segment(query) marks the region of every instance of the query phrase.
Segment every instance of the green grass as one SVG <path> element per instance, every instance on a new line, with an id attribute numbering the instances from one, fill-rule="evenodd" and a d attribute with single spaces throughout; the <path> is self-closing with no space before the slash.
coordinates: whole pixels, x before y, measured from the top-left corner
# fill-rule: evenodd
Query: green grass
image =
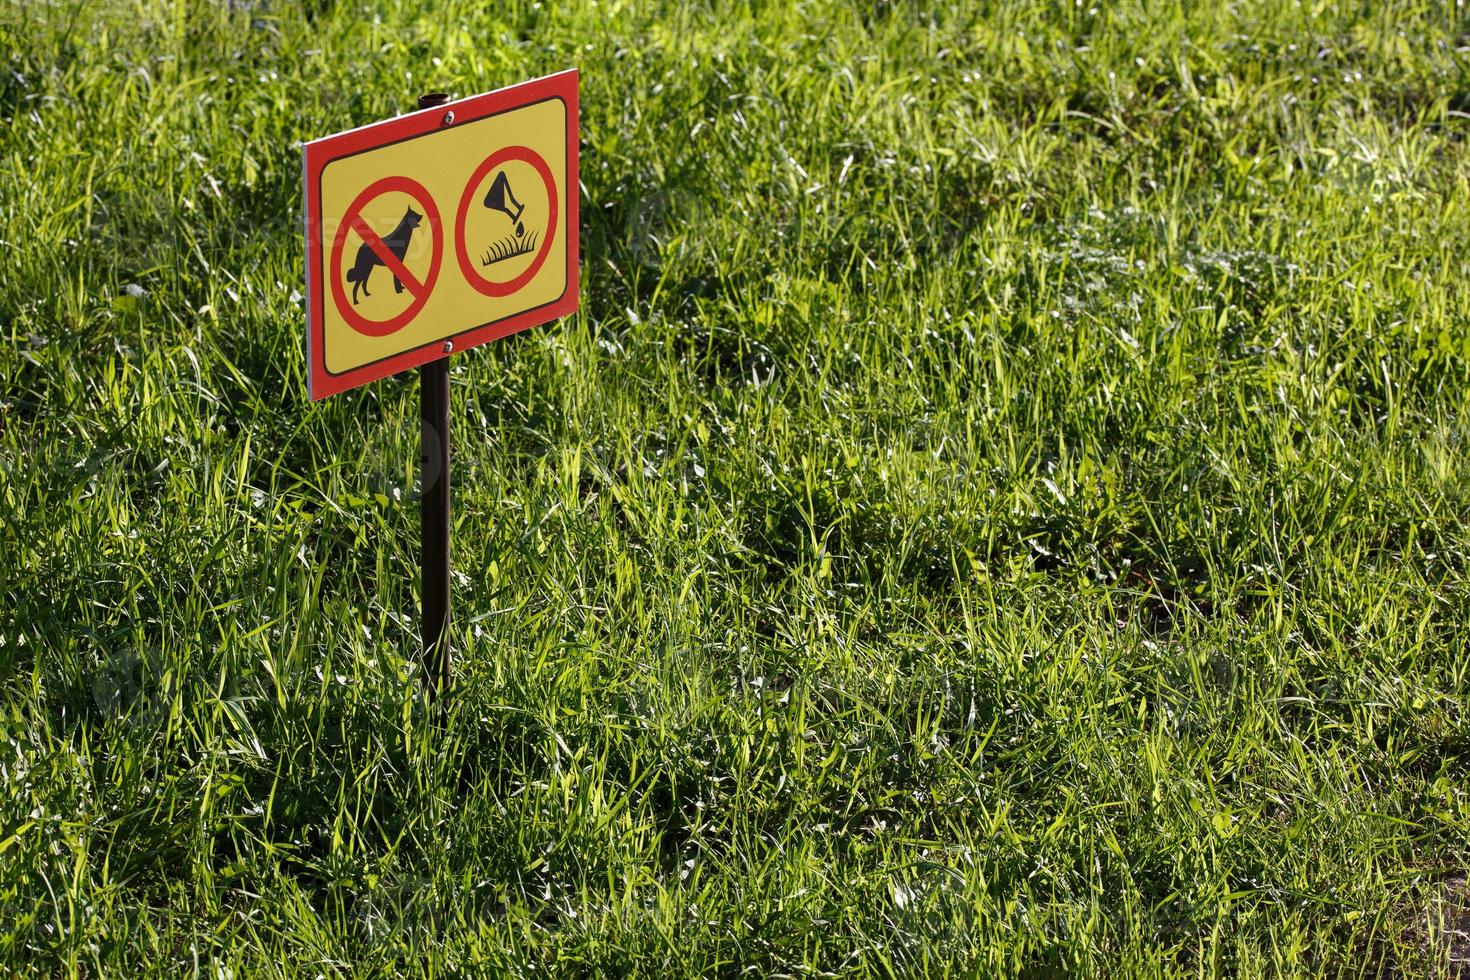
<path id="1" fill-rule="evenodd" d="M 1470 261 L 1470 15 L 1438 3 L 959 3 L 687 4 L 2 2 L 0 40 L 0 974 L 20 976 L 1097 976 L 1428 975 L 1447 955 L 1434 900 L 1470 863 L 1470 531 Z M 454 358 L 456 691 L 441 732 L 417 692 L 417 388 L 411 375 L 311 405 L 304 377 L 299 141 L 406 111 L 420 90 L 472 93 L 572 66 L 582 69 L 583 301 L 578 316 Z"/>

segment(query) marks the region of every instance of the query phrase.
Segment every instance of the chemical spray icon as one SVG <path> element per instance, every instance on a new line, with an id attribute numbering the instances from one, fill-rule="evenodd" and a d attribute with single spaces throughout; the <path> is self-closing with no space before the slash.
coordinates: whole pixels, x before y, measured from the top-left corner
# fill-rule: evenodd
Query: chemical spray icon
<path id="1" fill-rule="evenodd" d="M 533 230 L 528 237 L 522 218 L 526 207 L 514 196 L 506 173 L 502 170 L 496 176 L 483 201 L 484 207 L 503 213 L 515 226 L 515 238 L 506 237 L 492 243 L 481 260 L 482 267 L 535 251 L 539 234 Z"/>

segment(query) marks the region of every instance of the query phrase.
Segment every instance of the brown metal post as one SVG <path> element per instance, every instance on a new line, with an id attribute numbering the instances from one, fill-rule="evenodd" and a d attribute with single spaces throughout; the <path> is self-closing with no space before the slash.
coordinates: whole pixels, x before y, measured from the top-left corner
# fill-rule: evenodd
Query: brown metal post
<path id="1" fill-rule="evenodd" d="M 420 367 L 421 425 L 421 625 L 425 687 L 432 694 L 443 696 L 449 692 L 451 655 L 450 630 L 450 396 L 447 347 L 445 356 Z M 420 95 L 420 109 L 443 105 L 450 100 L 446 93 Z"/>

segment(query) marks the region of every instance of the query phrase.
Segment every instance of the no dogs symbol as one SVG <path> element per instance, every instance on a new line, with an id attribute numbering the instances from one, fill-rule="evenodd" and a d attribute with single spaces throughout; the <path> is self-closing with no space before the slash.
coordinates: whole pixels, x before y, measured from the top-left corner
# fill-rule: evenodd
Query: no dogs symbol
<path id="1" fill-rule="evenodd" d="M 443 226 L 434 200 L 421 184 L 407 177 L 391 176 L 377 180 L 361 192 L 346 211 L 334 239 L 328 268 L 335 305 L 346 323 L 362 335 L 384 337 L 403 328 L 425 307 L 437 279 L 443 255 Z"/>

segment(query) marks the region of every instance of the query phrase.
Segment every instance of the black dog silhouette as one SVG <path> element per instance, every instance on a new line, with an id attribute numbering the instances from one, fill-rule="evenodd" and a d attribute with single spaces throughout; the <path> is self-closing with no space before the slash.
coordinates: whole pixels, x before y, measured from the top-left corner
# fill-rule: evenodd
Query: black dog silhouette
<path id="1" fill-rule="evenodd" d="M 359 287 L 365 297 L 371 295 L 367 288 L 370 275 L 374 267 L 384 263 L 365 242 L 359 249 L 353 267 L 346 272 L 346 281 L 353 283 L 352 302 L 357 305 Z M 383 244 L 401 262 L 407 250 L 414 230 L 422 220 L 422 216 L 409 207 L 404 217 L 393 231 L 383 239 Z M 395 292 L 401 293 L 404 287 L 396 275 L 393 280 Z"/>

